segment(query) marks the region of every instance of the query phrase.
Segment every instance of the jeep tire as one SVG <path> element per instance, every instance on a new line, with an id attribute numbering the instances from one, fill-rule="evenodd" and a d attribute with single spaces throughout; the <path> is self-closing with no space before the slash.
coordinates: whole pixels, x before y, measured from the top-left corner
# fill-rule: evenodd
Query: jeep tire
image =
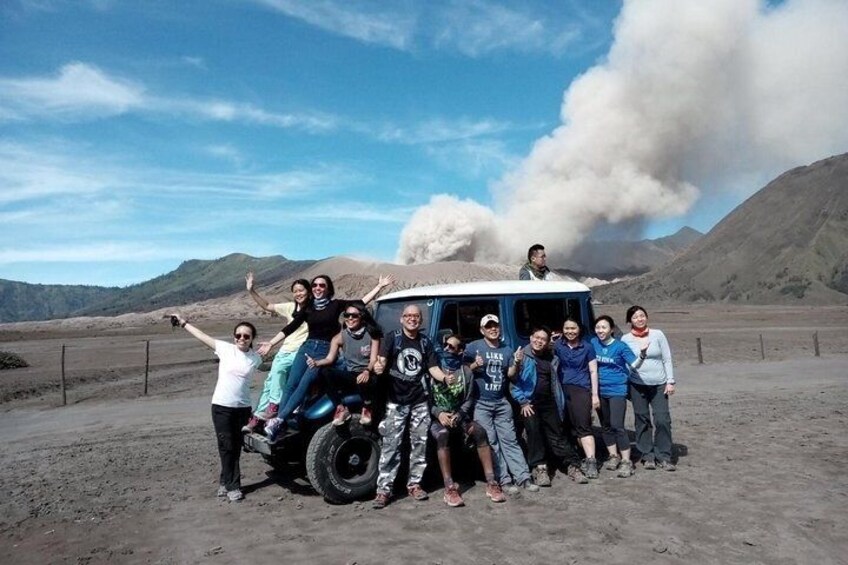
<path id="1" fill-rule="evenodd" d="M 306 471 L 313 488 L 329 502 L 338 504 L 347 503 L 370 496 L 375 491 L 380 453 L 380 442 L 378 433 L 371 428 L 360 426 L 358 414 L 345 425 L 336 427 L 329 423 L 319 429 L 314 435 L 309 444 L 306 455 Z"/>

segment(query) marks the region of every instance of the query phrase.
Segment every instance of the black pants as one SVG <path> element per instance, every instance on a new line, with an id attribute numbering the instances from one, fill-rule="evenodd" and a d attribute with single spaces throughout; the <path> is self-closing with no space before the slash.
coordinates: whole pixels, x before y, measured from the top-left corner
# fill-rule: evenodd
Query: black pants
<path id="1" fill-rule="evenodd" d="M 616 446 L 619 452 L 622 452 L 630 449 L 630 441 L 625 428 L 625 423 L 626 406 L 627 402 L 625 397 L 600 397 L 600 407 L 598 412 L 602 427 L 602 434 L 605 446 Z"/>
<path id="2" fill-rule="evenodd" d="M 251 413 L 251 407 L 232 408 L 213 404 L 211 408 L 213 424 L 216 433 L 218 449 L 221 462 L 221 469 L 219 483 L 229 491 L 240 489 L 240 469 L 239 462 L 243 441 L 241 429 L 249 421 Z"/>
<path id="3" fill-rule="evenodd" d="M 527 438 L 527 460 L 531 469 L 548 461 L 548 454 L 552 455 L 557 464 L 566 467 L 570 464 L 574 464 L 579 460 L 577 455 L 567 440 L 555 401 L 551 399 L 547 401 L 543 400 L 533 404 L 535 414 L 523 418 L 524 427 Z"/>
<path id="4" fill-rule="evenodd" d="M 591 391 L 575 385 L 566 384 L 563 387 L 566 397 L 567 409 L 571 423 L 578 439 L 593 435 L 592 426 L 592 400 Z"/>
<path id="5" fill-rule="evenodd" d="M 322 375 L 327 391 L 327 395 L 336 406 L 342 404 L 343 396 L 357 390 L 363 401 L 363 404 L 370 406 L 374 397 L 376 380 L 373 375 L 369 375 L 368 383 L 360 384 L 355 381 L 361 372 L 332 368 L 322 369 Z"/>

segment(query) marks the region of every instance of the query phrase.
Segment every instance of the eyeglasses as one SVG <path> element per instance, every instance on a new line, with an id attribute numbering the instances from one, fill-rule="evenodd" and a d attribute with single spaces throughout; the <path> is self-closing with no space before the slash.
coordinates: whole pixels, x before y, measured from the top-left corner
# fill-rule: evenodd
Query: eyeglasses
<path id="1" fill-rule="evenodd" d="M 352 313 L 347 312 L 343 313 L 343 318 L 348 319 L 358 319 L 362 316 L 358 313 Z"/>
<path id="2" fill-rule="evenodd" d="M 253 336 L 249 334 L 235 333 L 233 337 L 237 340 L 248 340 L 252 339 Z"/>
<path id="3" fill-rule="evenodd" d="M 404 314 L 402 317 L 405 319 L 419 319 L 422 317 L 418 314 Z"/>
<path id="4" fill-rule="evenodd" d="M 312 283 L 312 287 L 315 288 L 327 288 L 327 284 L 326 283 L 314 282 L 316 283 Z"/>

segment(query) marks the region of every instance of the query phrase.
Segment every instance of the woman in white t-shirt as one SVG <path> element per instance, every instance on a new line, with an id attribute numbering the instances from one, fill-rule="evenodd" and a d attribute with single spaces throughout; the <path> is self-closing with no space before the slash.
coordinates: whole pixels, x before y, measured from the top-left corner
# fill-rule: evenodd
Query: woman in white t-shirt
<path id="1" fill-rule="evenodd" d="M 274 358 L 252 417 L 242 431 L 246 433 L 252 432 L 261 423 L 276 417 L 279 407 L 284 401 L 284 391 L 288 376 L 299 348 L 306 340 L 308 333 L 308 324 L 303 324 L 287 338 Z M 245 278 L 247 290 L 253 299 L 263 310 L 283 317 L 286 323 L 291 322 L 295 314 L 310 304 L 312 300 L 309 280 L 301 279 L 295 280 L 290 287 L 294 300 L 293 302 L 271 303 L 258 293 L 255 288 L 254 273 L 248 272 Z"/>
<path id="2" fill-rule="evenodd" d="M 197 339 L 214 350 L 219 359 L 217 383 L 213 394 L 211 411 L 221 463 L 221 470 L 217 495 L 236 503 L 244 498 L 240 488 L 240 471 L 239 460 L 243 442 L 241 429 L 249 420 L 251 413 L 250 385 L 255 371 L 261 363 L 261 358 L 252 348 L 257 329 L 250 322 L 240 322 L 234 327 L 232 343 L 212 338 L 178 314 L 173 313 L 171 322 L 184 328 Z"/>

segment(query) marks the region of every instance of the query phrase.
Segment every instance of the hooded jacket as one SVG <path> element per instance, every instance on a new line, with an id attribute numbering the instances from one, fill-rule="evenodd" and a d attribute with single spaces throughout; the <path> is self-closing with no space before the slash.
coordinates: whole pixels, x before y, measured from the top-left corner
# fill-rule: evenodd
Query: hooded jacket
<path id="1" fill-rule="evenodd" d="M 510 386 L 510 390 L 515 401 L 521 405 L 528 403 L 532 403 L 537 381 L 536 358 L 531 346 L 528 344 L 524 349 L 524 360 L 521 371 L 517 378 Z M 565 411 L 565 396 L 557 378 L 559 361 L 555 355 L 551 361 L 552 369 L 551 379 L 553 396 L 557 406 L 557 413 L 561 420 Z"/>

